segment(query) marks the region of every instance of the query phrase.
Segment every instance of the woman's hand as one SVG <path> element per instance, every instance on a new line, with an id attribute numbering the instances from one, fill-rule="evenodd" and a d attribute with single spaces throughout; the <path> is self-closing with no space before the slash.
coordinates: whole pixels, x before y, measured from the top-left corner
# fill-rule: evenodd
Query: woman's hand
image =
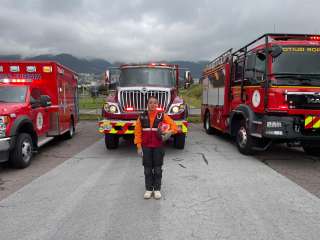
<path id="1" fill-rule="evenodd" d="M 143 157 L 143 151 L 141 147 L 139 148 L 138 146 L 137 151 L 138 155 L 141 157 Z"/>
<path id="2" fill-rule="evenodd" d="M 165 132 L 162 136 L 162 141 L 164 141 L 164 142 L 168 140 L 173 134 L 173 132 L 169 130 L 170 131 Z"/>

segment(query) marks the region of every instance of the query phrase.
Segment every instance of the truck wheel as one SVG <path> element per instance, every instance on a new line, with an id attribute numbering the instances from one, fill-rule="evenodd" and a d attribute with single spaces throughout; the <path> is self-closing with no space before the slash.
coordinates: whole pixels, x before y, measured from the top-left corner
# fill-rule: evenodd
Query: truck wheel
<path id="1" fill-rule="evenodd" d="M 30 135 L 26 133 L 22 133 L 18 135 L 14 149 L 10 152 L 10 164 L 15 168 L 21 168 L 19 169 L 25 168 L 30 165 L 33 153 L 33 144 L 32 139 Z"/>
<path id="2" fill-rule="evenodd" d="M 302 143 L 302 147 L 303 147 L 305 153 L 309 155 L 318 156 L 320 156 L 320 148 L 313 145 L 309 145 L 308 143 Z"/>
<path id="3" fill-rule="evenodd" d="M 244 120 L 240 122 L 240 125 L 237 131 L 236 140 L 236 144 L 238 149 L 242 154 L 249 155 L 253 154 L 254 152 L 252 148 L 254 144 L 254 140 L 252 136 L 250 134 Z"/>
<path id="4" fill-rule="evenodd" d="M 119 144 L 119 136 L 118 136 L 114 134 L 105 134 L 105 144 L 107 149 L 114 149 L 118 148 Z"/>
<path id="5" fill-rule="evenodd" d="M 71 120 L 70 125 L 68 132 L 65 133 L 65 137 L 66 139 L 70 139 L 73 138 L 75 131 L 74 123 L 73 120 Z"/>
<path id="6" fill-rule="evenodd" d="M 204 127 L 207 134 L 213 134 L 214 132 L 214 127 L 213 129 L 210 125 L 210 114 L 208 111 L 205 116 L 204 123 Z"/>
<path id="7" fill-rule="evenodd" d="M 178 149 L 184 149 L 185 143 L 185 136 L 186 138 L 185 134 L 177 134 L 179 135 L 175 135 L 174 138 L 174 147 Z"/>

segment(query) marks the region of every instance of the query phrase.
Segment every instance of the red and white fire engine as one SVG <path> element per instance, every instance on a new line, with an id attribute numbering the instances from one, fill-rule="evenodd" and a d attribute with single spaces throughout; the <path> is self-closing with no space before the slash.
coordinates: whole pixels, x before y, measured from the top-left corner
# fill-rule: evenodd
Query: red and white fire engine
<path id="1" fill-rule="evenodd" d="M 118 81 L 113 80 L 112 71 L 106 71 L 107 80 L 107 84 L 112 82 L 113 86 L 117 82 L 116 90 L 108 96 L 102 112 L 103 120 L 99 122 L 99 131 L 105 134 L 105 144 L 108 149 L 114 149 L 118 147 L 120 137 L 129 138 L 133 136 L 134 132 L 135 123 L 140 113 L 147 109 L 147 101 L 150 96 L 155 96 L 159 102 L 158 110 L 166 112 L 175 122 L 178 126 L 179 132 L 173 136 L 174 142 L 174 146 L 179 149 L 183 149 L 185 144 L 185 139 L 188 129 L 187 130 L 188 123 L 186 119 L 188 114 L 186 102 L 178 96 L 179 82 L 179 69 L 178 65 L 152 63 L 148 64 L 138 64 L 122 65 L 114 75 L 119 76 Z M 185 82 L 186 86 L 190 85 Z"/>
<path id="2" fill-rule="evenodd" d="M 9 161 L 15 168 L 25 168 L 30 164 L 33 154 L 39 147 L 55 137 L 63 134 L 69 138 L 73 137 L 78 118 L 77 75 L 78 74 L 56 62 L 32 61 L 0 61 L 0 162 Z"/>
<path id="3" fill-rule="evenodd" d="M 235 52 L 231 49 L 226 52 L 208 64 L 204 69 L 202 78 L 203 90 L 203 101 L 201 112 L 204 127 L 207 133 L 218 131 L 229 134 L 235 138 L 239 151 L 244 154 L 251 154 L 256 150 L 266 150 L 272 142 L 286 142 L 290 145 L 301 145 L 307 154 L 319 154 L 320 132 L 320 35 L 294 34 L 265 34 Z"/>

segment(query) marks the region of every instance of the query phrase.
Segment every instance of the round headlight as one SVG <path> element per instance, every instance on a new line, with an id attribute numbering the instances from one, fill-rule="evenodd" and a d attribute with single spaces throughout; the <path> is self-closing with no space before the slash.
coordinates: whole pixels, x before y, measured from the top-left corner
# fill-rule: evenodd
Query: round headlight
<path id="1" fill-rule="evenodd" d="M 109 111 L 112 113 L 116 113 L 117 111 L 117 110 L 116 106 L 112 105 L 109 107 Z"/>
<path id="2" fill-rule="evenodd" d="M 173 114 L 174 113 L 178 113 L 179 111 L 179 107 L 178 106 L 174 106 L 172 109 Z"/>
<path id="3" fill-rule="evenodd" d="M 107 113 L 109 110 L 109 104 L 107 102 L 104 106 L 104 109 Z"/>

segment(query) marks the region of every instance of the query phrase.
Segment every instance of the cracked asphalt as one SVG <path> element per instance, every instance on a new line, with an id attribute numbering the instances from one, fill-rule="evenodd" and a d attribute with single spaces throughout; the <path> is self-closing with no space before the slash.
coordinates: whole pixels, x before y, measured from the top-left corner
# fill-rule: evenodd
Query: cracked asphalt
<path id="1" fill-rule="evenodd" d="M 205 134 L 200 125 L 192 125 L 185 149 L 181 151 L 167 146 L 164 166 L 162 196 L 161 200 L 143 200 L 144 184 L 143 168 L 134 146 L 122 142 L 119 149 L 112 151 L 106 151 L 103 140 L 98 137 L 90 143 L 84 144 L 85 139 L 79 140 L 76 154 L 72 153 L 71 146 L 65 148 L 66 153 L 59 151 L 44 150 L 40 153 L 48 157 L 54 152 L 57 159 L 62 161 L 49 171 L 35 178 L 29 183 L 0 201 L 0 233 L 1 239 L 113 239 L 256 239 L 320 239 L 320 199 L 304 186 L 307 173 L 302 177 L 296 169 L 300 165 L 306 172 L 312 166 L 314 175 L 320 174 L 313 164 L 319 163 L 317 158 L 307 156 L 299 149 L 290 150 L 282 146 L 274 147 L 273 151 L 251 157 L 241 155 L 227 137 L 219 136 L 210 136 Z M 1 176 L 0 186 L 7 186 L 6 178 Z M 287 164 L 286 175 L 283 175 L 286 163 L 291 160 L 294 164 Z M 311 185 L 316 185 L 316 177 Z"/>

